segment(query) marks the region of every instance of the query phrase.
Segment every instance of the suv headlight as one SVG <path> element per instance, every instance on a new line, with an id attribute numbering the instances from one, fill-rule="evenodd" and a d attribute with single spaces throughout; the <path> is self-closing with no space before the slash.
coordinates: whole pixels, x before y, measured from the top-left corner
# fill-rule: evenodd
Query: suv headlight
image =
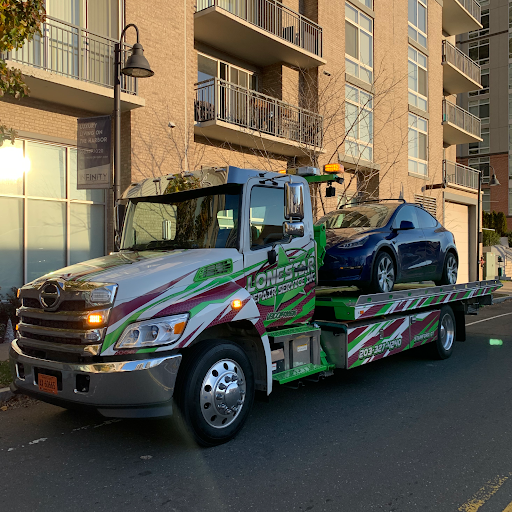
<path id="1" fill-rule="evenodd" d="M 185 329 L 189 316 L 188 314 L 182 314 L 173 316 L 152 319 L 134 323 L 125 328 L 119 339 L 115 344 L 114 349 L 118 350 L 122 349 L 143 348 L 172 344 L 178 341 Z"/>
<path id="2" fill-rule="evenodd" d="M 342 244 L 341 243 L 338 247 L 347 249 L 350 248 L 354 248 L 363 246 L 367 241 L 369 238 L 368 234 L 367 236 L 353 240 L 349 242 Z"/>

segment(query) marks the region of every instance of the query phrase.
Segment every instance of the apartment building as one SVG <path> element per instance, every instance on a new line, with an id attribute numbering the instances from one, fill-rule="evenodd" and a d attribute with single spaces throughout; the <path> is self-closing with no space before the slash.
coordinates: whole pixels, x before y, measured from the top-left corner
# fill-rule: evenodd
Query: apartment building
<path id="1" fill-rule="evenodd" d="M 336 187 L 336 198 L 326 198 L 314 191 L 316 215 L 361 198 L 399 198 L 420 203 L 456 234 L 460 257 L 460 281 L 476 278 L 476 225 L 477 213 L 476 170 L 456 162 L 456 144 L 481 143 L 479 118 L 456 104 L 456 95 L 481 88 L 480 67 L 454 45 L 456 35 L 481 29 L 479 4 L 474 0 L 344 0 L 337 2 L 316 0 L 190 0 L 138 2 L 134 0 L 47 0 L 48 18 L 38 39 L 6 57 L 9 64 L 22 69 L 32 95 L 20 101 L 5 97 L 0 100 L 0 119 L 20 133 L 15 146 L 30 164 L 28 172 L 9 172 L 9 166 L 0 167 L 0 214 L 5 219 L 0 229 L 0 285 L 4 291 L 59 267 L 103 254 L 112 249 L 111 190 L 76 190 L 76 119 L 113 112 L 113 46 L 126 23 L 137 23 L 143 48 L 155 75 L 145 80 L 124 79 L 122 86 L 122 188 L 142 178 L 192 170 L 205 166 L 233 166 L 292 171 L 300 166 L 340 163 L 345 167 L 345 185 Z M 127 31 L 125 51 L 136 41 L 133 30 Z M 0 164 L 6 161 L 6 148 L 1 148 Z"/>
<path id="2" fill-rule="evenodd" d="M 512 186 L 509 179 L 512 174 L 512 169 L 509 156 L 511 143 L 510 119 L 511 113 L 512 66 L 509 62 L 512 57 L 511 29 L 512 25 L 512 8 L 509 0 L 481 0 L 481 28 L 458 36 L 457 46 L 481 66 L 481 89 L 470 91 L 459 96 L 458 104 L 481 119 L 482 126 L 481 133 L 482 141 L 459 146 L 457 156 L 459 162 L 479 170 L 482 174 L 483 210 L 488 212 L 492 211 L 503 212 L 507 217 L 508 230 L 512 232 Z M 490 187 L 488 182 L 494 171 L 501 186 Z"/>

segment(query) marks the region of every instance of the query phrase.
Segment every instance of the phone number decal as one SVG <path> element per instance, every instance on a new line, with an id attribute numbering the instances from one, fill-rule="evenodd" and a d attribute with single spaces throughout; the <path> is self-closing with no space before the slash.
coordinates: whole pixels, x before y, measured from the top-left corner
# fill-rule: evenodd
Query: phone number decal
<path id="1" fill-rule="evenodd" d="M 388 350 L 393 350 L 401 347 L 402 343 L 402 337 L 390 340 L 386 340 L 380 343 L 373 346 L 365 347 L 360 350 L 358 355 L 359 359 L 363 359 L 374 356 L 378 355 Z"/>

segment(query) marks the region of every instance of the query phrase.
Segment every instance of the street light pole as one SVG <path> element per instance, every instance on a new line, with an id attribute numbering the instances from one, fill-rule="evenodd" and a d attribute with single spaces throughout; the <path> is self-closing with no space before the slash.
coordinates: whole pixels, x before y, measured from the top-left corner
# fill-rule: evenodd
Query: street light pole
<path id="1" fill-rule="evenodd" d="M 134 24 L 128 24 L 122 31 L 119 42 L 115 44 L 115 50 L 114 67 L 115 71 L 114 90 L 114 178 L 114 207 L 121 196 L 121 103 L 120 99 L 121 91 L 121 73 L 130 76 L 137 78 L 151 77 L 155 74 L 151 69 L 149 64 L 143 54 L 143 48 L 139 41 L 139 32 L 138 27 Z M 131 55 L 127 60 L 125 65 L 121 70 L 122 56 L 122 44 L 123 38 L 128 28 L 135 28 L 137 36 L 137 42 L 133 46 Z"/>

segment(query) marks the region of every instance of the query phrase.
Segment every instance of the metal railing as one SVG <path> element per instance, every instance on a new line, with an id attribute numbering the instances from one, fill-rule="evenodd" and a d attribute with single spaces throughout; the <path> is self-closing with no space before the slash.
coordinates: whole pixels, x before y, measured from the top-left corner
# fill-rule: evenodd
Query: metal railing
<path id="1" fill-rule="evenodd" d="M 67 77 L 108 87 L 113 88 L 114 84 L 114 49 L 116 40 L 95 34 L 81 27 L 47 16 L 45 21 L 41 26 L 41 35 L 37 34 L 32 41 L 25 44 L 21 49 L 9 52 L 3 55 L 4 59 L 38 68 Z M 121 80 L 122 91 L 132 94 L 137 94 L 137 83 L 135 78 L 122 75 Z M 122 54 L 122 61 L 126 60 L 128 52 L 132 46 L 123 45 Z"/>
<path id="2" fill-rule="evenodd" d="M 322 58 L 322 28 L 311 20 L 285 6 L 281 2 L 270 0 L 196 0 L 196 12 L 215 6 L 225 10 L 238 17 L 270 33 Z"/>
<path id="3" fill-rule="evenodd" d="M 445 182 L 473 189 L 478 190 L 478 183 L 480 171 L 458 163 L 446 160 L 443 160 L 443 170 Z"/>
<path id="4" fill-rule="evenodd" d="M 481 67 L 456 47 L 446 40 L 443 40 L 442 45 L 442 61 L 452 64 L 464 74 L 480 85 L 481 85 Z"/>
<path id="5" fill-rule="evenodd" d="M 320 115 L 257 92 L 217 78 L 212 78 L 196 84 L 195 111 L 195 122 L 203 122 L 214 120 L 219 120 L 255 131 L 255 138 L 260 134 L 267 134 L 297 142 L 309 146 L 322 147 L 322 127 L 323 119 Z"/>
<path id="6" fill-rule="evenodd" d="M 475 0 L 455 0 L 460 4 L 479 22 L 480 22 L 481 18 L 481 7 L 479 3 Z"/>
<path id="7" fill-rule="evenodd" d="M 449 122 L 464 130 L 474 136 L 480 138 L 481 132 L 481 120 L 477 117 L 455 104 L 443 99 L 443 122 Z"/>

